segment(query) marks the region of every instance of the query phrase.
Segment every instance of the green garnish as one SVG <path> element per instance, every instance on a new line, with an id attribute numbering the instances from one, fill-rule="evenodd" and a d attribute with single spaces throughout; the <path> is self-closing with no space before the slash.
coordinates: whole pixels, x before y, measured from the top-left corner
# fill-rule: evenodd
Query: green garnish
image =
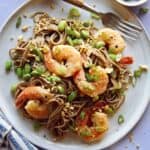
<path id="1" fill-rule="evenodd" d="M 124 123 L 124 119 L 123 115 L 119 115 L 118 119 L 118 123 L 119 125 L 123 123 Z"/>
<path id="2" fill-rule="evenodd" d="M 109 48 L 108 51 L 108 53 L 113 54 L 115 51 L 115 49 L 113 48 Z"/>
<path id="3" fill-rule="evenodd" d="M 98 20 L 100 19 L 100 16 L 94 13 L 91 13 L 91 18 Z"/>
<path id="4" fill-rule="evenodd" d="M 21 26 L 22 20 L 21 16 L 20 15 L 17 19 L 16 26 L 16 28 L 19 28 Z"/>
<path id="5" fill-rule="evenodd" d="M 107 104 L 104 108 L 104 112 L 110 116 L 112 116 L 114 114 L 114 110 L 109 106 Z"/>
<path id="6" fill-rule="evenodd" d="M 72 18 L 76 17 L 80 17 L 80 13 L 78 9 L 74 7 L 70 9 L 69 13 L 69 17 Z"/>
<path id="7" fill-rule="evenodd" d="M 80 118 L 83 120 L 85 117 L 85 112 L 82 111 L 80 114 Z"/>
<path id="8" fill-rule="evenodd" d="M 99 126 L 95 127 L 95 130 L 98 132 L 103 132 L 107 130 L 107 128 L 101 127 L 97 127 Z"/>
<path id="9" fill-rule="evenodd" d="M 39 131 L 40 130 L 42 126 L 39 122 L 35 121 L 33 124 L 33 127 L 34 131 Z"/>
<path id="10" fill-rule="evenodd" d="M 83 81 L 82 81 L 81 85 L 82 85 L 84 89 L 89 91 L 90 92 L 95 90 L 95 87 L 88 83 L 89 82 Z"/>
<path id="11" fill-rule="evenodd" d="M 71 102 L 77 97 L 77 91 L 72 91 L 68 97 L 68 101 Z"/>
<path id="12" fill-rule="evenodd" d="M 97 75 L 92 75 L 88 73 L 85 74 L 85 75 L 88 82 L 95 82 L 99 80 L 99 76 Z"/>
<path id="13" fill-rule="evenodd" d="M 148 13 L 149 9 L 150 8 L 143 7 L 139 9 L 139 14 L 144 14 Z"/>
<path id="14" fill-rule="evenodd" d="M 138 69 L 134 71 L 134 76 L 136 79 L 141 77 L 142 74 L 148 71 L 144 68 L 143 67 L 139 67 Z"/>
<path id="15" fill-rule="evenodd" d="M 17 87 L 17 84 L 13 84 L 11 87 L 11 93 L 14 95 L 16 91 Z"/>
<path id="16" fill-rule="evenodd" d="M 80 135 L 85 137 L 86 136 L 91 136 L 92 134 L 89 130 L 85 130 L 81 132 L 80 131 Z"/>
<path id="17" fill-rule="evenodd" d="M 65 92 L 65 91 L 64 87 L 60 86 L 57 86 L 57 89 L 60 94 L 64 94 Z"/>
<path id="18" fill-rule="evenodd" d="M 12 62 L 10 61 L 6 61 L 5 64 L 5 69 L 8 73 L 11 69 L 12 67 Z"/>

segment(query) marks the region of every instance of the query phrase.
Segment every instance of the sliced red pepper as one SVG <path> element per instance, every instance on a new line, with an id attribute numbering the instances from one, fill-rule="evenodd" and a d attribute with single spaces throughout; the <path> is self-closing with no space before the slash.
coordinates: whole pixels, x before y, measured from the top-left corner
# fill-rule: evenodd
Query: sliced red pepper
<path id="1" fill-rule="evenodd" d="M 121 60 L 119 62 L 120 64 L 127 65 L 133 64 L 134 60 L 133 62 L 133 57 L 129 56 L 128 56 L 121 58 Z"/>

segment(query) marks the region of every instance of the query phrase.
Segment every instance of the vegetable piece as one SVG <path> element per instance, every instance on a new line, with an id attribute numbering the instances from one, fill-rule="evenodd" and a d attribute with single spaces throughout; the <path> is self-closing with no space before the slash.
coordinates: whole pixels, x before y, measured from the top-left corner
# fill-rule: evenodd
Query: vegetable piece
<path id="1" fill-rule="evenodd" d="M 109 57 L 114 61 L 116 61 L 117 57 L 117 55 L 115 54 L 109 54 Z"/>
<path id="2" fill-rule="evenodd" d="M 16 68 L 16 73 L 18 77 L 18 78 L 22 78 L 23 74 L 23 69 L 21 67 L 17 67 L 19 68 Z"/>
<path id="3" fill-rule="evenodd" d="M 133 57 L 127 56 L 122 58 L 121 58 L 119 62 L 120 64 L 127 65 L 133 64 Z"/>
<path id="4" fill-rule="evenodd" d="M 89 36 L 89 32 L 86 30 L 82 30 L 81 32 L 81 36 L 85 39 L 87 39 Z"/>
<path id="5" fill-rule="evenodd" d="M 71 42 L 73 42 L 73 45 L 78 45 L 82 44 L 83 40 L 81 39 L 75 39 Z"/>
<path id="6" fill-rule="evenodd" d="M 142 7 L 139 9 L 139 14 L 144 14 L 148 13 L 149 9 L 150 8 Z"/>
<path id="7" fill-rule="evenodd" d="M 44 66 L 37 66 L 35 70 L 40 74 L 42 74 L 46 71 Z"/>
<path id="8" fill-rule="evenodd" d="M 33 50 L 34 54 L 36 54 L 39 58 L 40 60 L 38 61 L 43 61 L 44 59 L 44 58 L 43 54 L 39 48 L 34 48 Z"/>
<path id="9" fill-rule="evenodd" d="M 35 121 L 33 124 L 33 127 L 34 131 L 39 131 L 40 130 L 42 126 L 39 122 Z"/>
<path id="10" fill-rule="evenodd" d="M 78 9 L 74 7 L 70 9 L 69 13 L 69 17 L 72 18 L 76 17 L 80 17 L 80 13 Z"/>
<path id="11" fill-rule="evenodd" d="M 77 91 L 72 91 L 68 97 L 68 101 L 71 102 L 77 97 Z"/>
<path id="12" fill-rule="evenodd" d="M 124 119 L 123 115 L 119 115 L 118 119 L 118 123 L 119 125 L 123 123 L 124 123 Z"/>
<path id="13" fill-rule="evenodd" d="M 68 35 L 66 40 L 69 45 L 73 46 L 73 41 L 70 36 L 69 37 Z"/>
<path id="14" fill-rule="evenodd" d="M 29 80 L 31 77 L 31 75 L 29 74 L 24 74 L 23 77 L 24 80 Z"/>
<path id="15" fill-rule="evenodd" d="M 85 112 L 83 110 L 80 114 L 80 118 L 83 120 L 85 117 Z"/>
<path id="16" fill-rule="evenodd" d="M 105 46 L 105 42 L 101 41 L 98 41 L 98 42 L 94 44 L 94 47 L 98 49 Z"/>
<path id="17" fill-rule="evenodd" d="M 86 27 L 92 26 L 93 25 L 93 21 L 89 20 L 88 20 L 84 22 L 83 21 L 83 26 Z"/>
<path id="18" fill-rule="evenodd" d="M 94 19 L 99 20 L 100 18 L 100 16 L 94 13 L 91 13 L 91 18 Z"/>
<path id="19" fill-rule="evenodd" d="M 76 31 L 78 30 L 73 30 L 72 32 L 72 36 L 76 38 L 80 38 L 80 32 Z"/>
<path id="20" fill-rule="evenodd" d="M 50 76 L 46 78 L 48 79 L 47 80 L 53 83 L 58 82 L 62 81 L 60 80 L 62 79 L 56 76 Z"/>
<path id="21" fill-rule="evenodd" d="M 60 94 L 64 94 L 65 92 L 65 91 L 64 87 L 60 86 L 57 86 L 57 89 Z"/>
<path id="22" fill-rule="evenodd" d="M 19 28 L 21 26 L 22 20 L 21 16 L 20 15 L 17 19 L 16 26 L 16 28 Z"/>
<path id="23" fill-rule="evenodd" d="M 11 93 L 14 95 L 16 91 L 17 87 L 17 84 L 13 84 L 11 87 Z"/>
<path id="24" fill-rule="evenodd" d="M 41 75 L 37 70 L 33 70 L 31 73 L 32 76 L 36 77 Z"/>
<path id="25" fill-rule="evenodd" d="M 11 69 L 12 67 L 12 62 L 10 61 L 6 61 L 5 64 L 5 69 L 8 73 Z"/>
<path id="26" fill-rule="evenodd" d="M 60 21 L 58 25 L 58 29 L 60 32 L 64 31 L 67 25 L 67 24 L 65 20 L 61 20 L 63 21 Z"/>
<path id="27" fill-rule="evenodd" d="M 87 137 L 92 135 L 93 134 L 89 131 L 91 130 L 85 130 L 81 132 L 80 135 L 86 137 L 87 135 Z"/>
<path id="28" fill-rule="evenodd" d="M 67 26 L 65 29 L 65 31 L 67 34 L 68 35 L 72 35 L 72 31 L 71 27 Z"/>
<path id="29" fill-rule="evenodd" d="M 142 73 L 143 72 L 139 69 L 137 70 L 135 70 L 134 73 L 134 77 L 137 78 L 141 77 Z"/>
<path id="30" fill-rule="evenodd" d="M 104 108 L 104 112 L 110 116 L 112 116 L 114 113 L 113 109 L 109 106 L 107 104 Z"/>
<path id="31" fill-rule="evenodd" d="M 25 64 L 24 71 L 25 74 L 29 74 L 31 72 L 31 68 L 30 64 Z"/>
<path id="32" fill-rule="evenodd" d="M 94 82 L 98 80 L 99 78 L 100 77 L 96 75 L 92 75 L 88 73 L 85 74 L 85 75 L 88 82 Z"/>

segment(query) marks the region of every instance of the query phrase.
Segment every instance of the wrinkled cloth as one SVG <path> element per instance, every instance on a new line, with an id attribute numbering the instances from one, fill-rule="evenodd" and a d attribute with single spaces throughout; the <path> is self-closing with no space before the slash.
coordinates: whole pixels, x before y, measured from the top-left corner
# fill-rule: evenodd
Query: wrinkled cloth
<path id="1" fill-rule="evenodd" d="M 0 110 L 0 147 L 2 147 L 6 145 L 7 147 L 7 149 L 18 150 L 38 150 L 38 148 L 37 148 L 32 144 L 23 136 L 14 129 L 9 122 L 3 113 Z M 7 144 L 6 142 L 7 140 Z"/>

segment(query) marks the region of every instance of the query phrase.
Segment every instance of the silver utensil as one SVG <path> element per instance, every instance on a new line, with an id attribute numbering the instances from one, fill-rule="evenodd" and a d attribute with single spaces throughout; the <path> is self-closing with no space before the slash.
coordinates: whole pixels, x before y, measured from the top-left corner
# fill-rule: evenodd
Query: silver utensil
<path id="1" fill-rule="evenodd" d="M 127 21 L 123 19 L 122 19 L 115 14 L 111 12 L 105 13 L 100 12 L 96 10 L 92 7 L 90 6 L 82 0 L 62 0 L 64 1 L 71 4 L 83 9 L 84 9 L 93 13 L 95 13 L 95 14 L 100 16 L 103 24 L 104 26 L 114 28 L 120 31 L 123 36 L 127 38 L 132 40 L 136 40 L 139 34 L 142 30 L 142 28 L 141 27 Z"/>

